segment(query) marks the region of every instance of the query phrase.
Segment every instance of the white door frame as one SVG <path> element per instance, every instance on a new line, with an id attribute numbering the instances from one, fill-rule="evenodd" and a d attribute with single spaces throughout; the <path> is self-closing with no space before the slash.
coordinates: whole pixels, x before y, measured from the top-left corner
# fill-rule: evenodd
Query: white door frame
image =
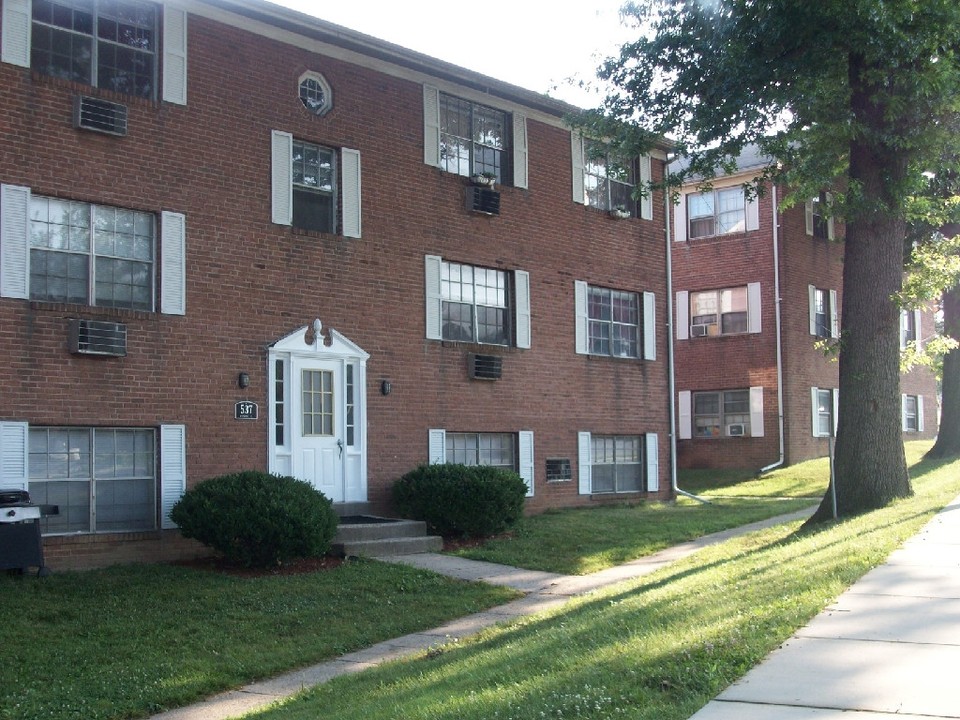
<path id="1" fill-rule="evenodd" d="M 338 371 L 337 396 L 345 399 L 339 404 L 337 422 L 344 445 L 342 459 L 342 490 L 335 491 L 336 501 L 351 502 L 366 502 L 367 495 L 366 362 L 370 355 L 334 329 L 324 330 L 318 319 L 310 326 L 301 327 L 273 344 L 268 350 L 269 410 L 268 423 L 269 471 L 281 475 L 292 475 L 294 466 L 293 457 L 300 449 L 298 445 L 301 419 L 294 410 L 300 403 L 294 401 L 293 392 L 299 392 L 300 381 L 298 368 L 304 365 L 337 365 Z M 347 403 L 352 406 L 352 421 L 348 439 L 347 430 Z"/>

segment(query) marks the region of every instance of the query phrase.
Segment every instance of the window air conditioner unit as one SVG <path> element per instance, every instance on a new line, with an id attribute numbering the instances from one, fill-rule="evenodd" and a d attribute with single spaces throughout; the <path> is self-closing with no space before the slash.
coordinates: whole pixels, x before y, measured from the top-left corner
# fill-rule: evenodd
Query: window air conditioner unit
<path id="1" fill-rule="evenodd" d="M 733 437 L 744 436 L 745 432 L 745 425 L 742 423 L 738 423 L 736 424 L 731 424 L 727 425 L 727 435 Z"/>
<path id="2" fill-rule="evenodd" d="M 125 136 L 127 132 L 127 106 L 88 96 L 79 95 L 74 97 L 73 122 L 75 128 L 88 130 L 118 136 Z"/>
<path id="3" fill-rule="evenodd" d="M 470 354 L 470 375 L 472 379 L 485 380 L 499 380 L 502 376 L 502 357 L 491 355 Z"/>
<path id="4" fill-rule="evenodd" d="M 486 187 L 472 186 L 466 187 L 466 209 L 470 211 L 488 215 L 500 215 L 500 192 Z"/>
<path id="5" fill-rule="evenodd" d="M 710 326 L 707 324 L 695 324 L 691 326 L 691 337 L 704 337 L 708 335 L 708 331 Z"/>
<path id="6" fill-rule="evenodd" d="M 93 355 L 117 357 L 126 357 L 127 333 L 126 325 L 112 322 L 80 319 L 71 319 L 69 326 L 69 349 L 72 354 Z"/>

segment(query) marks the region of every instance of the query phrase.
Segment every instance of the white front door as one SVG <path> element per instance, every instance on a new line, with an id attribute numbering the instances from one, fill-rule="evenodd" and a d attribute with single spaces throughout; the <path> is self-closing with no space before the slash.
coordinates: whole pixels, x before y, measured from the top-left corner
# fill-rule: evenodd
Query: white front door
<path id="1" fill-rule="evenodd" d="M 338 361 L 327 361 L 311 358 L 294 358 L 292 364 L 291 410 L 292 476 L 309 482 L 333 502 L 343 502 L 345 498 L 344 474 L 345 420 L 343 365 Z"/>

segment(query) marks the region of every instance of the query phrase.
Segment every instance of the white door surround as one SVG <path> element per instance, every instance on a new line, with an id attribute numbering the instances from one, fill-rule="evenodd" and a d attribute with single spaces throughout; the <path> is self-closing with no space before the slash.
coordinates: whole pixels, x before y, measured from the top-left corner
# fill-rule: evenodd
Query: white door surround
<path id="1" fill-rule="evenodd" d="M 307 480 L 334 502 L 363 502 L 367 501 L 366 362 L 370 355 L 332 328 L 325 331 L 319 319 L 310 326 L 304 326 L 274 343 L 268 353 L 269 403 L 268 433 L 269 437 L 269 472 Z"/>

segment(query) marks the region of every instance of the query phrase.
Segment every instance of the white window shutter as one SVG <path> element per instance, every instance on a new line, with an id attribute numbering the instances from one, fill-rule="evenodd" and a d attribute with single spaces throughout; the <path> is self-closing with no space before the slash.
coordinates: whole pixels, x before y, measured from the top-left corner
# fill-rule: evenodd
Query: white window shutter
<path id="1" fill-rule="evenodd" d="M 162 74 L 163 80 L 162 97 L 164 101 L 182 105 L 186 105 L 187 101 L 187 11 L 166 5 L 163 9 L 163 61 Z"/>
<path id="2" fill-rule="evenodd" d="M 0 56 L 2 62 L 24 67 L 30 67 L 31 49 L 32 14 L 32 4 L 30 0 L 4 0 L 3 4 L 1 49 Z"/>
<path id="3" fill-rule="evenodd" d="M 917 428 L 918 432 L 924 432 L 923 395 L 916 395 L 917 421 Z"/>
<path id="4" fill-rule="evenodd" d="M 814 232 L 813 199 L 808 199 L 805 203 L 805 231 L 808 236 L 813 236 Z"/>
<path id="5" fill-rule="evenodd" d="M 902 431 L 906 432 L 908 428 L 907 417 L 907 395 L 902 393 L 901 398 L 901 423 Z"/>
<path id="6" fill-rule="evenodd" d="M 428 432 L 428 447 L 429 457 L 428 464 L 442 464 L 446 462 L 445 451 L 445 430 L 441 429 L 430 429 Z"/>
<path id="7" fill-rule="evenodd" d="M 575 331 L 576 353 L 581 354 L 588 354 L 588 330 L 587 283 L 583 281 L 575 281 Z"/>
<path id="8" fill-rule="evenodd" d="M 652 179 L 652 161 L 650 155 L 644 155 L 639 158 L 640 180 L 644 194 L 641 198 L 640 203 L 640 219 L 653 220 L 653 194 L 650 186 Z"/>
<path id="9" fill-rule="evenodd" d="M 689 337 L 689 295 L 688 291 L 677 291 L 676 296 L 676 340 L 687 340 Z"/>
<path id="10" fill-rule="evenodd" d="M 834 218 L 832 213 L 833 195 L 832 193 L 826 193 L 825 195 L 828 207 L 831 207 L 831 214 L 827 221 L 827 234 L 829 240 L 835 240 L 834 227 Z"/>
<path id="11" fill-rule="evenodd" d="M 0 422 L 0 488 L 28 490 L 29 478 L 29 457 L 28 424 L 21 422 Z"/>
<path id="12" fill-rule="evenodd" d="M 185 245 L 186 239 L 185 214 L 165 211 L 161 213 L 161 287 L 160 310 L 163 314 L 185 315 L 186 295 L 186 280 Z"/>
<path id="13" fill-rule="evenodd" d="M 442 261 L 439 256 L 426 255 L 425 260 L 425 286 L 426 308 L 426 339 L 441 340 L 442 336 L 441 319 L 442 315 L 441 310 L 442 303 L 441 296 L 441 267 Z"/>
<path id="14" fill-rule="evenodd" d="M 757 282 L 753 283 L 748 283 L 748 331 L 751 333 L 760 333 L 762 326 L 761 299 L 761 284 Z"/>
<path id="15" fill-rule="evenodd" d="M 838 426 L 839 412 L 839 389 L 831 389 L 833 430 L 833 435 L 836 436 Z"/>
<path id="16" fill-rule="evenodd" d="M 809 322 L 809 333 L 812 335 L 817 335 L 816 314 L 816 287 L 813 285 L 808 285 L 808 300 Z"/>
<path id="17" fill-rule="evenodd" d="M 343 147 L 341 151 L 341 192 L 342 214 L 342 232 L 345 237 L 356 238 L 361 238 L 361 218 L 362 214 L 361 191 L 361 159 L 359 151 Z"/>
<path id="18" fill-rule="evenodd" d="M 754 231 L 759 229 L 759 205 L 760 197 L 754 192 L 752 197 L 746 201 L 745 213 L 746 217 L 746 231 Z"/>
<path id="19" fill-rule="evenodd" d="M 520 431 L 518 434 L 519 474 L 526 483 L 527 487 L 527 491 L 526 496 L 531 498 L 534 494 L 534 433 L 531 431 Z"/>
<path id="20" fill-rule="evenodd" d="M 292 225 L 293 211 L 292 166 L 292 148 L 293 138 L 291 134 L 283 131 L 273 130 L 271 137 L 271 151 L 272 155 L 271 176 L 272 222 L 281 225 Z"/>
<path id="21" fill-rule="evenodd" d="M 687 196 L 684 194 L 680 194 L 678 201 L 674 206 L 674 242 L 685 242 L 687 239 L 687 227 L 686 202 Z"/>
<path id="22" fill-rule="evenodd" d="M 423 94 L 424 136 L 424 164 L 436 167 L 440 167 L 440 113 L 439 90 L 429 85 L 423 85 Z"/>
<path id="23" fill-rule="evenodd" d="M 571 135 L 572 184 L 572 198 L 575 203 L 585 204 L 584 175 L 583 146 L 583 139 L 581 134 L 572 130 Z"/>
<path id="24" fill-rule="evenodd" d="M 161 506 L 161 528 L 170 529 L 177 527 L 169 517 L 170 511 L 186 490 L 186 441 L 185 437 L 186 429 L 184 425 L 161 425 L 160 430 L 160 464 Z"/>
<path id="25" fill-rule="evenodd" d="M 10 185 L 1 185 L 0 190 L 0 297 L 27 299 L 29 295 L 29 220 L 30 188 Z"/>
<path id="26" fill-rule="evenodd" d="M 530 297 L 530 281 L 528 271 L 514 271 L 516 304 L 516 344 L 518 348 L 530 348 L 532 331 L 531 324 Z"/>
<path id="27" fill-rule="evenodd" d="M 830 328 L 831 338 L 840 338 L 840 329 L 838 307 L 838 294 L 836 290 L 829 290 L 829 300 L 830 306 L 829 310 L 830 316 Z"/>
<path id="28" fill-rule="evenodd" d="M 655 294 L 651 292 L 643 292 L 643 360 L 656 360 L 656 323 Z"/>
<path id="29" fill-rule="evenodd" d="M 678 439 L 691 439 L 692 435 L 692 396 L 691 391 L 678 391 Z"/>
<path id="30" fill-rule="evenodd" d="M 750 413 L 751 437 L 764 437 L 764 418 L 763 395 L 763 387 L 759 386 L 749 388 Z"/>
<path id="31" fill-rule="evenodd" d="M 921 318 L 921 310 L 918 309 L 913 310 L 914 329 L 918 350 L 922 345 Z"/>
<path id="32" fill-rule="evenodd" d="M 659 469 L 658 436 L 654 433 L 649 433 L 645 435 L 646 447 L 646 490 L 649 492 L 657 492 L 659 489 Z"/>
<path id="33" fill-rule="evenodd" d="M 811 407 L 811 422 L 812 434 L 815 438 L 821 436 L 819 425 L 819 388 L 815 387 L 810 387 Z"/>
<path id="34" fill-rule="evenodd" d="M 513 118 L 513 186 L 521 188 L 528 188 L 528 152 L 527 129 L 527 118 L 524 114 L 514 113 Z"/>
<path id="35" fill-rule="evenodd" d="M 901 350 L 905 349 L 907 344 L 906 337 L 906 319 L 908 310 L 901 310 L 899 317 L 899 347 Z"/>
<path id="36" fill-rule="evenodd" d="M 591 433 L 587 432 L 578 432 L 578 490 L 579 494 L 584 495 L 591 494 L 592 486 L 592 452 Z"/>

